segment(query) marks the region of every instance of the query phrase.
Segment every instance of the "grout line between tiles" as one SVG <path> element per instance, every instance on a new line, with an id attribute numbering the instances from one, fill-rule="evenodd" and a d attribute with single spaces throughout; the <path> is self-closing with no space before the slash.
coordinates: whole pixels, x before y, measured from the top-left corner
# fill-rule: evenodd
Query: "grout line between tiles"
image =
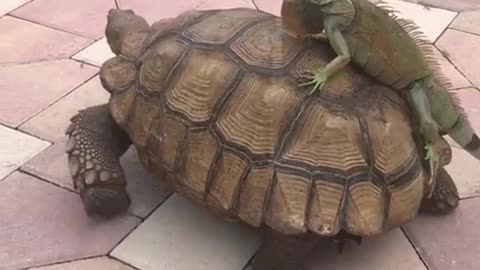
<path id="1" fill-rule="evenodd" d="M 71 259 L 65 260 L 65 261 L 49 263 L 36 265 L 31 267 L 23 268 L 17 270 L 35 270 L 35 268 L 38 268 L 51 266 L 63 264 L 67 263 L 71 263 L 77 261 L 87 260 L 92 259 L 104 257 L 106 255 L 94 255 L 92 256 L 82 257 Z"/>
<path id="2" fill-rule="evenodd" d="M 256 0 L 251 0 L 252 4 L 253 4 L 257 11 L 261 11 L 260 10 L 258 6 L 255 1 Z"/>
<path id="3" fill-rule="evenodd" d="M 64 98 L 69 95 L 76 90 L 92 80 L 98 75 L 99 71 L 97 70 L 91 77 L 87 77 L 87 79 L 76 86 L 74 87 L 63 95 L 58 98 L 43 108 L 33 115 L 27 118 L 27 119 L 20 123 L 16 129 L 20 129 L 23 124 L 24 126 L 24 124 L 48 109 L 53 106 L 57 103 Z"/>
<path id="4" fill-rule="evenodd" d="M 132 265 L 131 264 L 120 259 L 112 256 L 108 254 L 105 256 L 107 257 L 118 262 L 123 264 L 127 266 L 136 270 L 141 270 L 141 269 Z"/>
<path id="5" fill-rule="evenodd" d="M 24 3 L 20 5 L 5 13 L 4 15 L 0 16 L 0 19 L 7 16 L 7 15 L 11 15 L 9 14 L 21 8 L 34 1 L 35 0 L 29 0 Z"/>
<path id="6" fill-rule="evenodd" d="M 74 194 L 79 195 L 79 193 L 66 187 L 54 182 L 47 179 L 34 173 L 30 172 L 26 170 L 21 167 L 19 167 L 17 171 L 19 172 L 35 178 L 41 181 L 54 186 L 58 188 L 60 188 Z"/>
<path id="7" fill-rule="evenodd" d="M 34 20 L 9 13 L 7 16 L 30 23 L 34 24 L 51 29 L 52 30 L 58 31 L 64 33 L 65 33 L 79 37 L 90 40 L 95 40 L 96 38 L 92 36 L 88 36 L 84 34 L 79 33 L 66 30 L 67 29 L 62 29 L 57 26 L 48 24 L 46 24 L 34 21 Z"/>
<path id="8" fill-rule="evenodd" d="M 146 220 L 159 208 L 170 198 L 171 198 L 174 193 L 175 195 L 175 192 L 172 192 L 162 200 L 157 207 L 154 208 L 151 212 L 147 214 L 145 218 L 141 218 L 140 220 L 142 220 L 126 234 L 109 250 L 107 254 L 112 257 L 117 258 L 110 254 L 129 236 Z"/>
<path id="9" fill-rule="evenodd" d="M 420 251 L 421 250 L 417 249 L 413 241 L 409 236 L 408 234 L 403 227 L 402 225 L 400 228 L 400 229 L 404 235 L 407 240 L 410 244 L 412 248 L 417 255 L 419 259 L 425 267 L 428 270 L 432 270 L 431 266 L 430 268 L 427 261 L 421 256 Z"/>

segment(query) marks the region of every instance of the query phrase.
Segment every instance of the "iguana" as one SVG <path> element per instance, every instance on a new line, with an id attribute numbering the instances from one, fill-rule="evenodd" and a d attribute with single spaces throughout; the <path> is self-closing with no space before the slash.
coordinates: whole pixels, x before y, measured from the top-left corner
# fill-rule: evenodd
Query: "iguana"
<path id="1" fill-rule="evenodd" d="M 441 75 L 439 65 L 435 59 L 431 45 L 412 21 L 402 19 L 396 16 L 396 11 L 381 1 L 376 5 L 366 0 L 283 0 L 281 15 L 284 27 L 290 35 L 298 38 L 327 39 L 337 56 L 323 68 L 319 68 L 316 72 L 308 71 L 304 77 L 312 80 L 300 85 L 314 84 L 311 93 L 324 85 L 330 77 L 351 62 L 376 79 L 398 90 L 407 90 L 406 98 L 416 115 L 426 146 L 426 157 L 429 161 L 431 180 L 435 179 L 438 163 L 438 156 L 433 145 L 440 139 L 439 128 L 450 135 L 458 144 L 476 158 L 480 160 L 480 141 L 454 95 L 450 90 L 452 86 L 447 79 Z M 431 181 L 430 190 L 433 186 Z"/>

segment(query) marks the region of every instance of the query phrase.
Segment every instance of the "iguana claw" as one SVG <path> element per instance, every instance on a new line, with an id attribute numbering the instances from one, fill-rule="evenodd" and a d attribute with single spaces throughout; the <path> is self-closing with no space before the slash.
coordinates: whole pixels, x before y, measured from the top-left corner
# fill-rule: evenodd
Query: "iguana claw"
<path id="1" fill-rule="evenodd" d="M 433 145 L 434 144 L 428 144 L 424 147 L 426 151 L 425 160 L 429 160 L 429 164 L 430 176 L 428 180 L 427 185 L 428 189 L 427 198 L 431 198 L 434 189 L 437 172 L 438 170 L 439 158 L 437 154 Z"/>
<path id="2" fill-rule="evenodd" d="M 321 89 L 327 81 L 328 77 L 327 73 L 326 73 L 323 69 L 316 72 L 308 71 L 305 73 L 309 73 L 303 76 L 305 78 L 311 79 L 311 80 L 305 83 L 299 84 L 299 86 L 305 86 L 313 84 L 315 84 L 315 85 L 309 94 L 313 94 L 317 89 Z"/>

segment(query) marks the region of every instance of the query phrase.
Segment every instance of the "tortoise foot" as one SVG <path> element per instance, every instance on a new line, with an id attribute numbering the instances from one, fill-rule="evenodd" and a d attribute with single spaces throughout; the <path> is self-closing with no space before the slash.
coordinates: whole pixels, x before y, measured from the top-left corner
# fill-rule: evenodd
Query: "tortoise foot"
<path id="1" fill-rule="evenodd" d="M 131 203 L 130 199 L 125 189 L 126 185 L 124 173 L 120 163 L 119 158 L 128 148 L 130 142 L 128 138 L 114 122 L 109 113 L 108 106 L 104 105 L 102 106 L 92 107 L 80 112 L 71 119 L 71 124 L 67 129 L 66 133 L 68 138 L 66 145 L 66 151 L 68 155 L 68 163 L 74 186 L 79 193 L 88 216 L 112 217 L 126 211 Z"/>
<path id="2" fill-rule="evenodd" d="M 435 184 L 431 198 L 424 198 L 420 208 L 420 212 L 434 214 L 445 214 L 449 213 L 453 210 L 458 207 L 460 198 L 458 192 L 457 188 L 454 182 L 446 170 L 442 166 L 438 171 Z"/>

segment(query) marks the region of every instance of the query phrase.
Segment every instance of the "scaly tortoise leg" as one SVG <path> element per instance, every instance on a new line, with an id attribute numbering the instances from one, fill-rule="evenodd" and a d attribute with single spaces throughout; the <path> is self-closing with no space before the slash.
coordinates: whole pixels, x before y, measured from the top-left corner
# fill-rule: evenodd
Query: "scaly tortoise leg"
<path id="1" fill-rule="evenodd" d="M 432 117 L 432 114 L 430 108 L 430 104 L 425 91 L 428 91 L 418 83 L 416 83 L 409 92 L 410 96 L 410 103 L 418 119 L 420 126 L 420 130 L 424 139 L 426 153 L 425 158 L 429 163 L 429 170 L 430 176 L 428 182 L 428 190 L 427 197 L 431 197 L 435 186 L 436 176 L 439 166 L 439 157 L 440 155 L 436 150 L 435 144 L 440 144 L 442 139 L 439 133 L 438 127 Z"/>
<path id="2" fill-rule="evenodd" d="M 75 189 L 78 190 L 88 216 L 93 216 L 110 217 L 121 213 L 127 210 L 131 202 L 129 196 L 125 190 L 126 184 L 124 173 L 120 163 L 119 158 L 128 148 L 131 142 L 127 135 L 117 126 L 110 114 L 109 108 L 106 104 L 85 109 L 72 117 L 70 126 L 67 128 L 66 133 L 69 138 L 66 144 L 66 151 L 68 155 L 68 162 L 70 171 Z"/>
<path id="3" fill-rule="evenodd" d="M 440 167 L 437 176 L 436 182 L 433 191 L 431 198 L 424 198 L 420 207 L 420 212 L 424 213 L 435 214 L 445 214 L 449 213 L 453 210 L 458 207 L 460 198 L 459 197 L 458 191 L 456 186 L 450 175 L 448 173 L 443 167 Z"/>
<path id="4" fill-rule="evenodd" d="M 304 86 L 314 84 L 314 88 L 310 91 L 310 95 L 314 93 L 317 89 L 321 89 L 328 79 L 344 67 L 349 64 L 351 56 L 350 54 L 348 45 L 343 35 L 336 24 L 333 20 L 326 19 L 324 23 L 325 29 L 325 34 L 321 33 L 317 34 L 313 34 L 307 35 L 313 38 L 320 39 L 328 39 L 330 45 L 333 49 L 337 55 L 333 60 L 328 63 L 325 67 L 321 68 L 314 72 L 310 71 L 306 71 L 304 77 L 311 80 L 305 83 L 299 84 L 299 86 Z"/>
<path id="5" fill-rule="evenodd" d="M 303 260 L 307 257 L 308 253 L 315 247 L 319 240 L 318 236 L 311 234 L 307 234 L 295 236 L 287 235 L 275 232 L 271 229 L 267 229 L 265 235 L 262 245 L 255 256 L 251 265 L 246 269 L 259 270 L 304 270 Z"/>

